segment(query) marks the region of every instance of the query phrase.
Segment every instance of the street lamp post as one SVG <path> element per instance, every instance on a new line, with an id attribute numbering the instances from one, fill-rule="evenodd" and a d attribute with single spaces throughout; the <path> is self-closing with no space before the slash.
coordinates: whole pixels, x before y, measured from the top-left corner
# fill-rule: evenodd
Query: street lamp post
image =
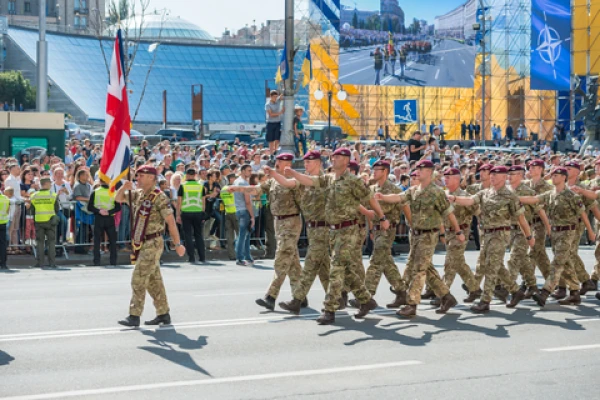
<path id="1" fill-rule="evenodd" d="M 36 102 L 38 112 L 47 112 L 48 108 L 47 102 L 48 80 L 47 76 L 48 74 L 48 61 L 47 57 L 48 55 L 46 37 L 46 0 L 40 0 L 39 5 L 39 39 L 37 43 L 37 85 Z"/>
<path id="2" fill-rule="evenodd" d="M 339 90 L 336 95 L 336 96 L 339 101 L 343 101 L 347 99 L 347 94 L 344 90 L 342 85 L 338 82 L 334 82 L 329 88 L 327 92 L 328 104 L 328 126 L 327 135 L 330 140 L 331 138 L 331 113 L 333 90 L 334 87 L 339 86 Z M 324 95 L 323 91 L 320 88 L 314 92 L 314 98 L 319 101 L 323 99 Z M 323 82 L 323 84 L 330 84 L 327 82 Z"/>

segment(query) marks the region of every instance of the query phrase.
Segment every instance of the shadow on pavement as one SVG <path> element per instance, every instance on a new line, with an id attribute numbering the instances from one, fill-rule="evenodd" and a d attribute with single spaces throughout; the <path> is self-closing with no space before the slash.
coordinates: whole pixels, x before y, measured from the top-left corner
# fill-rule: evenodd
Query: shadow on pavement
<path id="1" fill-rule="evenodd" d="M 161 264 L 160 267 L 163 268 L 171 268 L 176 269 L 181 268 L 181 265 L 175 264 Z"/>
<path id="2" fill-rule="evenodd" d="M 46 271 L 56 272 L 71 271 L 71 268 L 61 267 L 54 268 L 46 267 L 42 267 L 41 270 Z"/>
<path id="3" fill-rule="evenodd" d="M 16 359 L 7 353 L 1 350 L 0 351 L 0 366 L 8 365 L 10 362 L 15 360 Z"/>
<path id="4" fill-rule="evenodd" d="M 132 270 L 134 267 L 130 265 L 129 266 L 123 265 L 111 266 L 113 265 L 108 265 L 104 266 L 105 269 L 124 270 Z"/>
<path id="5" fill-rule="evenodd" d="M 9 269 L 3 270 L 5 269 L 1 270 L 0 269 L 0 273 L 9 274 L 19 273 L 20 271 L 21 270 Z"/>
<path id="6" fill-rule="evenodd" d="M 256 264 L 253 264 L 251 267 L 251 268 L 261 270 L 273 270 L 274 268 L 269 266 Z"/>
<path id="7" fill-rule="evenodd" d="M 140 346 L 139 348 L 154 354 L 164 359 L 194 371 L 199 372 L 208 376 L 213 376 L 208 372 L 197 364 L 188 351 L 183 351 L 177 350 L 199 350 L 207 345 L 207 336 L 200 336 L 196 339 L 189 338 L 185 335 L 178 332 L 174 329 L 159 329 L 155 331 L 143 331 L 142 333 L 153 338 L 147 341 L 157 346 Z"/>

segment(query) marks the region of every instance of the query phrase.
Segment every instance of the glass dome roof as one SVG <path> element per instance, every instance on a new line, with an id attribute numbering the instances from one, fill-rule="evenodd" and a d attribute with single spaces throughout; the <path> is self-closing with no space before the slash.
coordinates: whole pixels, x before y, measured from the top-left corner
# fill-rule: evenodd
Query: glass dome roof
<path id="1" fill-rule="evenodd" d="M 141 38 L 148 40 L 159 40 L 164 41 L 183 42 L 206 43 L 216 43 L 216 39 L 207 32 L 196 25 L 179 17 L 165 16 L 161 14 L 148 14 L 143 17 L 143 30 Z M 122 26 L 130 31 L 139 29 L 142 22 L 142 16 L 136 16 L 121 22 Z"/>

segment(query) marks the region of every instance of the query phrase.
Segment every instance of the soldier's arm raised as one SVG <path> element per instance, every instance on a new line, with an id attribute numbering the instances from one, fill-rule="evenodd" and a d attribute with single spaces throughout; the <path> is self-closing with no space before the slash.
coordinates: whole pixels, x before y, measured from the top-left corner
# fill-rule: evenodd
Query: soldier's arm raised
<path id="1" fill-rule="evenodd" d="M 385 195 L 381 193 L 376 193 L 373 198 L 373 199 L 387 203 L 398 203 L 404 201 L 406 195 L 402 194 L 389 194 Z"/>
<path id="2" fill-rule="evenodd" d="M 242 186 L 230 185 L 232 186 L 228 186 L 230 194 L 231 193 L 236 192 L 245 194 L 254 195 L 259 195 L 261 192 L 260 186 L 256 185 L 248 186 Z"/>
<path id="3" fill-rule="evenodd" d="M 288 179 L 283 176 L 273 169 L 265 165 L 264 170 L 266 174 L 266 175 L 278 182 L 281 185 L 287 188 L 292 188 L 296 187 L 297 183 L 298 182 L 294 179 Z"/>
<path id="4" fill-rule="evenodd" d="M 473 198 L 469 197 L 465 197 L 452 195 L 448 195 L 447 197 L 449 202 L 464 206 L 471 206 L 475 204 L 475 200 Z"/>
<path id="5" fill-rule="evenodd" d="M 519 196 L 519 200 L 522 204 L 526 204 L 531 205 L 537 204 L 541 201 L 540 200 L 537 196 Z"/>
<path id="6" fill-rule="evenodd" d="M 286 167 L 284 171 L 285 175 L 293 178 L 296 180 L 301 184 L 305 186 L 316 186 L 316 185 L 312 178 L 308 175 L 303 174 L 296 171 L 291 168 L 287 167 Z"/>
<path id="7" fill-rule="evenodd" d="M 120 203 L 124 203 L 126 201 L 125 192 L 125 191 L 130 190 L 132 190 L 133 186 L 131 182 L 132 181 L 125 181 L 122 186 L 118 189 L 115 195 L 115 201 Z"/>

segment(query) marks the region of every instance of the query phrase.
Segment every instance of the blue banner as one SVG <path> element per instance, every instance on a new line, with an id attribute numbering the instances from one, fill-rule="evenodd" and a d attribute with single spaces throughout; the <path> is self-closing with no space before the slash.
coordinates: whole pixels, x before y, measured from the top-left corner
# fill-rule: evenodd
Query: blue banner
<path id="1" fill-rule="evenodd" d="M 572 18 L 570 4 L 570 0 L 532 0 L 531 58 L 531 89 L 540 90 L 570 90 L 571 63 L 571 39 L 570 35 Z"/>

